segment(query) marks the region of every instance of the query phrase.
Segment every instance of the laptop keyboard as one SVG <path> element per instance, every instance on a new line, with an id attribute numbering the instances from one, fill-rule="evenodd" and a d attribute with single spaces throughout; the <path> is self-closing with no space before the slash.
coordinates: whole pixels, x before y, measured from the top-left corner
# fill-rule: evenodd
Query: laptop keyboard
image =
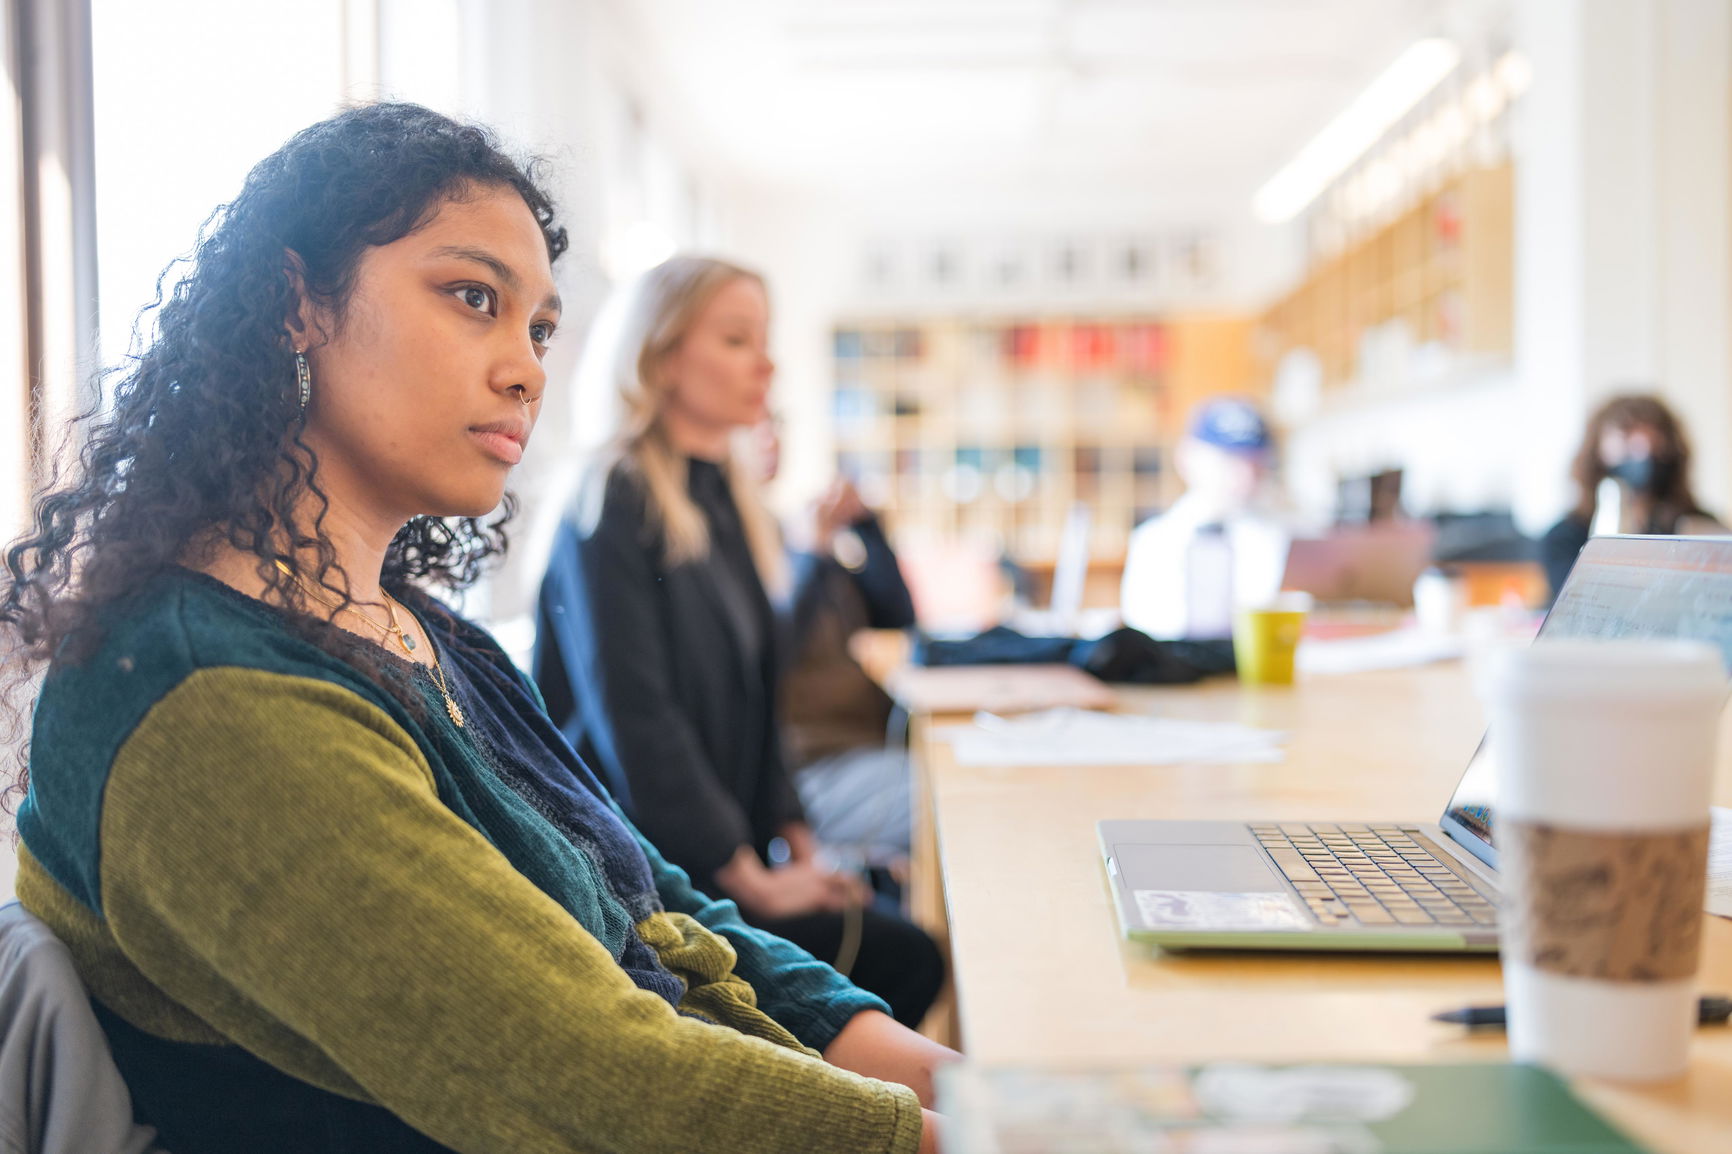
<path id="1" fill-rule="evenodd" d="M 1423 844 L 1393 824 L 1251 824 L 1250 829 L 1320 922 L 1326 925 L 1490 927 L 1496 923 L 1493 903 Z"/>

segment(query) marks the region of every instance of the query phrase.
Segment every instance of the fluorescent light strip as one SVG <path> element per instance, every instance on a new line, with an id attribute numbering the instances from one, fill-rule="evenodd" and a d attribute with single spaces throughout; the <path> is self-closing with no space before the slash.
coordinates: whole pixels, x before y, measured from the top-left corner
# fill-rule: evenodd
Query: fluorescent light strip
<path id="1" fill-rule="evenodd" d="M 1254 195 L 1253 209 L 1259 220 L 1273 224 L 1292 220 L 1456 68 L 1461 52 L 1451 41 L 1433 38 L 1413 43 L 1399 58 Z"/>

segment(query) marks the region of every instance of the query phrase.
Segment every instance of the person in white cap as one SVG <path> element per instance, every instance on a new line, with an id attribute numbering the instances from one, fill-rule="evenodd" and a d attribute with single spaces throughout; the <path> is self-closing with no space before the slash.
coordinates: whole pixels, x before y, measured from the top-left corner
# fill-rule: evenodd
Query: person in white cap
<path id="1" fill-rule="evenodd" d="M 1280 590 L 1290 538 L 1289 530 L 1271 508 L 1270 492 L 1274 443 L 1268 424 L 1253 404 L 1235 397 L 1206 401 L 1193 412 L 1188 434 L 1177 448 L 1175 466 L 1187 490 L 1170 508 L 1139 526 L 1131 535 L 1121 589 L 1121 609 L 1126 624 L 1157 639 L 1216 639 L 1230 636 L 1234 606 L 1266 602 Z"/>

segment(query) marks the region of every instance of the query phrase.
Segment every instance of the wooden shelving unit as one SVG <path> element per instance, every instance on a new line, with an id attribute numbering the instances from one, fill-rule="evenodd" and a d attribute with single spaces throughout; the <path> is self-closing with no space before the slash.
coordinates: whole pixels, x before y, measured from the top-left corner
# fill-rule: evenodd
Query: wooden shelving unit
<path id="1" fill-rule="evenodd" d="M 1178 494 L 1170 468 L 1171 449 L 1189 405 L 1204 391 L 1241 391 L 1254 376 L 1250 361 L 1251 324 L 1242 318 L 1169 321 L 1149 316 L 1087 317 L 1038 317 L 847 321 L 833 328 L 833 412 L 838 470 L 854 479 L 869 502 L 886 511 L 898 536 L 943 540 L 992 537 L 1018 560 L 1040 564 L 1056 555 L 1071 505 L 1082 501 L 1091 511 L 1091 557 L 1121 559 L 1131 529 Z"/>
<path id="2" fill-rule="evenodd" d="M 1363 382 L 1362 340 L 1368 331 L 1399 321 L 1412 347 L 1435 345 L 1453 355 L 1483 359 L 1507 358 L 1513 349 L 1513 170 L 1508 164 L 1464 171 L 1390 222 L 1316 265 L 1304 282 L 1264 313 L 1262 331 L 1277 356 L 1292 348 L 1308 348 L 1318 356 L 1326 386 Z"/>

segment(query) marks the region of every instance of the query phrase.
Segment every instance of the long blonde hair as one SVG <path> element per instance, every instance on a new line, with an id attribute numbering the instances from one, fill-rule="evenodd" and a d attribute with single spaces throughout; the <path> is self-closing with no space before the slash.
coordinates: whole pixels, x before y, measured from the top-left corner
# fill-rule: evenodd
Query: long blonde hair
<path id="1" fill-rule="evenodd" d="M 726 285 L 740 278 L 765 286 L 760 274 L 721 259 L 676 255 L 619 287 L 598 315 L 581 358 L 576 380 L 578 443 L 586 449 L 586 466 L 577 490 L 574 512 L 580 528 L 590 533 L 599 519 L 607 480 L 615 469 L 624 468 L 640 479 L 647 491 L 649 511 L 669 566 L 707 559 L 711 542 L 705 516 L 689 495 L 687 460 L 670 441 L 663 416 L 670 392 L 663 366 L 708 303 Z M 736 446 L 721 464 L 761 581 L 773 600 L 786 595 L 789 577 L 780 531 L 764 502 L 751 469 Z"/>

